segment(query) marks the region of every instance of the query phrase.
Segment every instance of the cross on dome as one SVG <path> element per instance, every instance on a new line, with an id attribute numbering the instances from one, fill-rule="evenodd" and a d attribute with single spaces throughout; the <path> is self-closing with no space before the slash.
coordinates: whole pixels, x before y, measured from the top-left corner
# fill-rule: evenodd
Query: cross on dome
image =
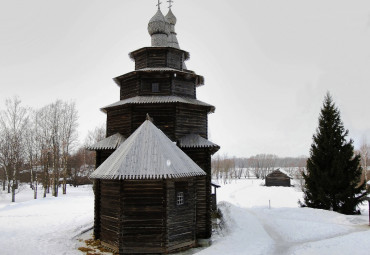
<path id="1" fill-rule="evenodd" d="M 160 5 L 163 3 L 159 1 L 161 0 L 158 0 L 158 4 L 155 6 L 158 6 L 158 10 L 160 10 Z"/>
<path id="2" fill-rule="evenodd" d="M 166 1 L 169 3 L 169 7 L 167 8 L 171 9 L 172 5 L 173 2 L 174 4 L 174 1 L 170 0 Z"/>

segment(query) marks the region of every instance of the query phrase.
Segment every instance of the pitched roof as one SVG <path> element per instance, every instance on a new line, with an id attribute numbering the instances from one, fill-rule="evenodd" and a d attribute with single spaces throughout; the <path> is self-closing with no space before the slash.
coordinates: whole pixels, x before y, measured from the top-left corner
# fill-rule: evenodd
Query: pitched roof
<path id="1" fill-rule="evenodd" d="M 177 178 L 202 175 L 206 174 L 203 170 L 160 130 L 150 121 L 146 120 L 128 139 L 124 141 L 112 155 L 106 160 L 91 174 L 90 178 L 97 179 L 158 179 Z"/>
<path id="2" fill-rule="evenodd" d="M 282 178 L 286 178 L 286 179 L 290 178 L 287 174 L 282 172 L 282 171 L 279 170 L 281 169 L 278 169 L 271 172 L 271 173 L 266 176 L 266 177 L 273 178 L 277 177 Z"/>
<path id="3" fill-rule="evenodd" d="M 176 96 L 135 96 L 137 97 L 128 98 L 117 102 L 102 108 L 100 109 L 104 112 L 106 112 L 106 110 L 110 108 L 127 104 L 141 104 L 162 103 L 183 103 L 188 104 L 199 105 L 209 107 L 211 112 L 214 112 L 215 108 L 215 107 L 209 104 L 203 102 L 196 99 L 180 97 Z"/>
<path id="4" fill-rule="evenodd" d="M 179 147 L 194 148 L 198 148 L 215 147 L 219 148 L 219 146 L 218 145 L 213 143 L 197 134 L 189 134 L 179 139 L 178 143 Z"/>
<path id="5" fill-rule="evenodd" d="M 118 133 L 115 134 L 104 139 L 92 145 L 87 147 L 88 150 L 105 150 L 116 149 L 126 138 L 120 134 Z"/>

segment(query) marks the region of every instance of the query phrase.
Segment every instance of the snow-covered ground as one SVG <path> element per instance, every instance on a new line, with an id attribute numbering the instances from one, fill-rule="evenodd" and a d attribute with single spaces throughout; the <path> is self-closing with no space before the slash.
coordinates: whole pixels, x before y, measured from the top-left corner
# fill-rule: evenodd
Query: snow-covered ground
<path id="1" fill-rule="evenodd" d="M 93 195 L 92 186 L 82 186 L 78 188 L 67 187 L 67 195 L 61 195 L 56 198 L 48 194 L 46 198 L 42 198 L 42 190 L 39 188 L 38 199 L 33 201 L 33 191 L 28 187 L 22 187 L 20 192 L 16 196 L 16 203 L 10 203 L 10 194 L 0 193 L 0 255 L 15 255 L 20 254 L 35 255 L 46 254 L 50 255 L 55 254 L 77 254 L 81 255 L 84 254 L 76 249 L 81 245 L 77 240 L 81 233 L 92 228 L 93 224 Z"/>
<path id="2" fill-rule="evenodd" d="M 264 182 L 260 180 L 239 180 L 222 186 L 217 192 L 219 202 L 219 207 L 223 212 L 226 223 L 226 234 L 220 238 L 209 248 L 197 253 L 197 255 L 224 254 L 307 254 L 324 255 L 339 254 L 370 254 L 370 228 L 368 224 L 368 218 L 367 203 L 361 207 L 362 215 L 348 216 L 329 211 L 306 208 L 299 208 L 297 201 L 302 198 L 303 193 L 297 188 L 291 187 L 270 187 L 260 186 Z"/>
<path id="3" fill-rule="evenodd" d="M 328 211 L 298 207 L 297 201 L 302 198 L 302 193 L 298 188 L 272 187 L 261 186 L 262 180 L 251 179 L 234 181 L 221 187 L 217 191 L 219 207 L 222 211 L 225 223 L 222 230 L 216 232 L 213 243 L 209 248 L 189 250 L 186 254 L 208 255 L 223 254 L 322 254 L 369 254 L 370 246 L 370 228 L 368 224 L 367 204 L 362 207 L 362 215 L 356 216 L 348 216 Z M 84 254 L 76 249 L 83 244 L 77 240 L 81 238 L 80 233 L 90 230 L 93 224 L 93 193 L 90 185 L 77 188 L 69 187 L 68 193 L 57 198 L 49 197 L 43 199 L 40 192 L 38 200 L 33 200 L 31 190 L 26 187 L 15 197 L 18 202 L 11 204 L 9 194 L 0 193 L 0 254 L 4 255 L 9 254 Z M 82 237 L 88 238 L 92 230 Z"/>

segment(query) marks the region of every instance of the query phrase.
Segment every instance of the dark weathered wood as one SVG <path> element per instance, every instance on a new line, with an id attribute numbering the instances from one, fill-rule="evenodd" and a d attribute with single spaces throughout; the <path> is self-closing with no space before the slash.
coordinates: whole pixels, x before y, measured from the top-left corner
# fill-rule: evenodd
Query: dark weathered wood
<path id="1" fill-rule="evenodd" d="M 208 117 L 207 110 L 205 107 L 193 105 L 182 104 L 178 103 L 176 111 L 176 131 L 175 138 L 179 139 L 184 136 L 193 133 L 198 134 L 203 137 L 207 139 L 208 134 L 207 129 L 208 124 L 207 123 Z"/>
<path id="2" fill-rule="evenodd" d="M 167 67 L 182 70 L 183 66 L 183 62 L 189 54 L 183 50 L 172 48 L 162 47 L 150 47 L 148 48 L 143 48 L 131 53 L 131 57 L 135 59 L 135 70 L 151 67 Z"/>
<path id="3" fill-rule="evenodd" d="M 121 81 L 120 92 L 120 98 L 121 100 L 132 97 L 137 96 L 140 94 L 140 76 L 136 76 L 134 77 L 130 77 Z"/>
<path id="4" fill-rule="evenodd" d="M 101 180 L 100 185 L 100 192 L 101 196 L 100 203 L 100 239 L 105 242 L 111 245 L 118 247 L 119 245 L 119 234 L 120 230 L 119 221 L 120 208 L 119 204 L 120 200 L 120 181 Z"/>
<path id="5" fill-rule="evenodd" d="M 206 176 L 161 180 L 97 180 L 95 186 L 95 207 L 94 230 L 95 238 L 100 238 L 103 245 L 120 254 L 136 254 L 169 253 L 195 246 L 197 239 L 210 238 L 212 231 L 211 226 L 211 155 L 215 152 L 210 148 L 182 148 L 185 153 L 206 172 Z M 113 79 L 120 87 L 120 100 L 141 96 L 145 97 L 158 96 L 173 96 L 196 99 L 196 87 L 204 83 L 204 78 L 188 70 L 183 70 L 183 62 L 189 58 L 189 52 L 169 47 L 146 47 L 133 52 L 129 55 L 135 60 L 135 71 Z M 208 133 L 208 113 L 213 112 L 213 107 L 187 103 L 155 103 L 148 101 L 142 104 L 125 104 L 105 109 L 107 113 L 107 137 L 119 133 L 128 138 L 146 119 L 147 113 L 153 119 L 153 123 L 160 129 L 174 142 L 185 136 L 194 133 L 207 139 Z M 96 153 L 96 167 L 100 166 L 113 152 L 112 150 L 101 150 Z M 176 204 L 178 192 L 184 192 L 184 203 L 180 205 Z M 158 90 L 153 88 L 153 83 L 158 85 Z"/>
<path id="6" fill-rule="evenodd" d="M 288 187 L 291 185 L 290 182 L 290 177 L 288 176 L 284 173 L 278 170 L 275 170 L 266 176 L 265 183 L 266 186 L 283 186 Z"/>
<path id="7" fill-rule="evenodd" d="M 165 241 L 162 234 L 165 230 L 166 190 L 162 180 L 157 181 L 155 180 L 127 180 L 123 182 L 122 195 L 123 210 L 121 214 L 121 220 L 122 228 L 121 237 L 122 249 L 129 249 L 133 247 L 142 247 L 146 249 L 151 248 L 154 253 L 159 247 L 163 253 L 164 249 Z"/>
<path id="8" fill-rule="evenodd" d="M 202 176 L 196 177 L 196 183 L 197 197 L 196 201 L 197 215 L 197 225 L 196 234 L 197 238 L 205 239 L 210 237 L 212 233 L 211 210 L 211 194 L 212 190 L 211 185 L 211 151 L 207 148 L 182 148 L 183 151 L 196 163 L 207 173 L 207 176 Z"/>
<path id="9" fill-rule="evenodd" d="M 196 196 L 195 177 L 190 178 L 173 180 L 167 180 L 167 227 L 168 231 L 167 236 L 167 241 L 168 251 L 171 251 L 194 245 L 195 243 L 196 217 L 196 204 L 195 200 Z M 184 204 L 181 205 L 177 205 L 177 192 L 183 192 L 185 196 L 184 197 Z"/>
<path id="10" fill-rule="evenodd" d="M 188 97 L 192 98 L 196 98 L 196 88 L 195 81 L 190 80 L 190 81 L 185 80 L 181 77 L 177 77 L 173 79 L 172 90 L 172 94 L 178 96 Z"/>
<path id="11" fill-rule="evenodd" d="M 96 151 L 96 168 L 100 166 L 114 151 L 115 150 L 100 150 Z"/>
<path id="12" fill-rule="evenodd" d="M 101 193 L 100 180 L 94 180 L 94 193 L 95 197 L 94 204 L 94 235 L 95 239 L 100 239 L 101 223 L 100 218 L 101 202 L 100 204 L 101 198 Z"/>
<path id="13" fill-rule="evenodd" d="M 128 137 L 133 132 L 131 129 L 131 110 L 130 106 L 124 106 L 107 111 L 107 137 L 108 137 L 116 133 L 119 133 L 126 137 Z"/>

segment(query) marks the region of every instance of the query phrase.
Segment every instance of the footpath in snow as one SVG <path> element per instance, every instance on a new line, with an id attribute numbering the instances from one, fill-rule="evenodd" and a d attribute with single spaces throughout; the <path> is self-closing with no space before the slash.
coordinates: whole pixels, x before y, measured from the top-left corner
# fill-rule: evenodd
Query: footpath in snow
<path id="1" fill-rule="evenodd" d="M 303 193 L 293 187 L 268 187 L 262 186 L 263 180 L 239 180 L 222 186 L 218 191 L 218 195 L 219 207 L 223 212 L 226 224 L 226 230 L 223 237 L 217 239 L 211 247 L 201 251 L 196 255 L 225 254 L 277 254 L 316 255 L 345 254 L 368 255 L 370 248 L 370 228 L 368 224 L 367 204 L 362 208 L 363 215 L 348 216 L 329 211 L 306 208 L 299 208 L 297 201 L 302 198 Z"/>

